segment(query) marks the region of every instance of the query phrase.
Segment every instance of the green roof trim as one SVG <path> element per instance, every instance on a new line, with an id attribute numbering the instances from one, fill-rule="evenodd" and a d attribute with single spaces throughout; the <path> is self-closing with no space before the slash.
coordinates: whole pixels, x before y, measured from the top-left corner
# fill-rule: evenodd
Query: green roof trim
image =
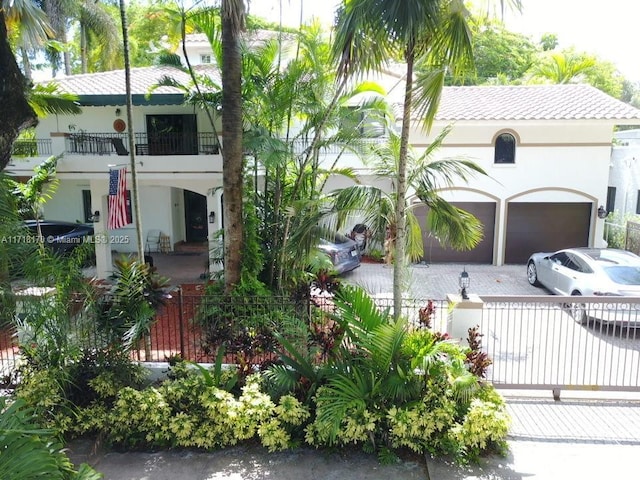
<path id="1" fill-rule="evenodd" d="M 148 97 L 142 94 L 132 94 L 132 102 L 134 106 L 163 105 L 180 105 L 184 104 L 184 94 L 152 94 Z M 78 103 L 82 106 L 119 106 L 126 105 L 126 95 L 122 94 L 114 94 L 110 95 L 78 95 Z"/>

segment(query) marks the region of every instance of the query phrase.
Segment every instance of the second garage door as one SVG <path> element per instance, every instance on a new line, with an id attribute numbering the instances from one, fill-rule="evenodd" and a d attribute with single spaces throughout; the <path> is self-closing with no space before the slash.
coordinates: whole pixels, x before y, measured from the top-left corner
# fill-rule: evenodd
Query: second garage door
<path id="1" fill-rule="evenodd" d="M 441 245 L 439 241 L 430 235 L 428 230 L 424 226 L 426 222 L 426 216 L 428 208 L 424 204 L 415 208 L 414 212 L 419 220 L 422 228 L 424 249 L 424 261 L 428 263 L 446 263 L 450 262 L 469 263 L 478 263 L 491 264 L 493 260 L 494 232 L 496 204 L 493 202 L 452 202 L 452 204 L 472 214 L 478 218 L 484 227 L 484 237 L 477 247 L 471 250 L 458 251 Z"/>
<path id="2" fill-rule="evenodd" d="M 508 205 L 505 253 L 505 264 L 524 264 L 533 252 L 552 252 L 563 248 L 584 246 L 588 246 L 592 203 L 514 203 Z"/>

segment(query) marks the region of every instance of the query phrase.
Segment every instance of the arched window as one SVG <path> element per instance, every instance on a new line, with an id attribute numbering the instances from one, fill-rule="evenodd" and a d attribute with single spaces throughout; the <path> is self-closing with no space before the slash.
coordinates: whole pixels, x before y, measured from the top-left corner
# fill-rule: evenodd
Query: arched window
<path id="1" fill-rule="evenodd" d="M 495 139 L 495 150 L 494 163 L 499 164 L 511 164 L 515 163 L 515 149 L 516 141 L 514 136 L 509 133 L 502 133 Z"/>

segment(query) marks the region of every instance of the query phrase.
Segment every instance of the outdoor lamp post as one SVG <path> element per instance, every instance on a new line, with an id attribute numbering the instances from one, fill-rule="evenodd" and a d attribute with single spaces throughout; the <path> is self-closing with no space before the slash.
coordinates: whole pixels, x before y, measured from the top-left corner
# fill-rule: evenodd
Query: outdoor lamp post
<path id="1" fill-rule="evenodd" d="M 470 283 L 470 278 L 468 272 L 466 272 L 466 267 L 465 267 L 459 276 L 459 285 L 461 289 L 461 297 L 464 301 L 469 299 L 469 297 L 467 293 L 467 288 L 469 287 Z"/>

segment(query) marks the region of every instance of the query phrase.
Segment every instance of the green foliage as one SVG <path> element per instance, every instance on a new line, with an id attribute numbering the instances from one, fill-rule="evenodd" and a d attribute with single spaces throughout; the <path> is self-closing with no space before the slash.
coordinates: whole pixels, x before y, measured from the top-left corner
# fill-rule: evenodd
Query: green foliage
<path id="1" fill-rule="evenodd" d="M 230 294 L 222 294 L 223 286 L 220 282 L 207 286 L 207 294 L 199 307 L 196 320 L 204 329 L 203 350 L 210 355 L 217 355 L 221 347 L 232 357 L 234 362 L 241 366 L 240 381 L 252 372 L 253 366 L 271 362 L 270 357 L 277 344 L 273 333 L 283 325 L 290 324 L 298 315 L 297 310 L 299 306 L 287 296 L 272 295 L 260 281 L 249 275 L 243 275 L 241 281 Z"/>
<path id="2" fill-rule="evenodd" d="M 157 387 L 150 387 L 142 391 L 126 388 L 120 392 L 114 408 L 107 416 L 108 420 L 101 425 L 106 439 L 118 446 L 129 448 L 172 447 L 191 447 L 209 449 L 234 445 L 242 441 L 259 439 L 262 445 L 270 451 L 283 450 L 296 444 L 293 435 L 309 416 L 308 410 L 292 396 L 283 396 L 275 403 L 261 390 L 259 377 L 251 376 L 238 397 L 226 391 L 207 384 L 206 377 L 196 370 L 190 369 L 186 373 Z"/>
<path id="3" fill-rule="evenodd" d="M 80 466 L 79 470 L 75 470 L 72 464 L 64 452 L 63 445 L 56 437 L 53 431 L 40 428 L 37 417 L 31 409 L 21 399 L 11 403 L 4 397 L 0 397 L 0 470 L 3 478 L 9 478 L 13 480 L 40 478 L 67 480 L 96 480 L 103 477 L 87 465 Z"/>
<path id="4" fill-rule="evenodd" d="M 617 210 L 609 213 L 606 219 L 605 230 L 605 239 L 609 248 L 613 248 L 626 249 L 627 237 L 627 222 L 631 221 L 636 222 L 640 222 L 640 217 L 637 215 L 629 213 L 624 214 Z"/>
<path id="5" fill-rule="evenodd" d="M 59 182 L 56 178 L 57 163 L 60 157 L 53 156 L 49 158 L 34 168 L 34 173 L 28 181 L 24 183 L 14 181 L 10 181 L 13 187 L 14 193 L 18 199 L 18 205 L 19 211 L 24 219 L 37 219 L 41 218 L 41 208 L 51 197 L 56 190 Z M 42 238 L 40 231 L 37 237 Z"/>
<path id="6" fill-rule="evenodd" d="M 206 368 L 195 362 L 185 362 L 189 365 L 198 370 L 203 377 L 207 386 L 212 387 L 220 388 L 226 391 L 232 391 L 238 381 L 238 376 L 235 369 L 223 369 L 223 361 L 226 352 L 224 346 L 218 349 L 215 363 L 212 370 Z"/>
<path id="7" fill-rule="evenodd" d="M 537 47 L 524 35 L 508 31 L 501 22 L 484 18 L 473 27 L 473 43 L 474 61 L 476 69 L 474 77 L 467 76 L 459 83 L 468 84 L 479 84 L 490 83 L 501 75 L 506 76 L 508 84 L 520 80 L 536 60 Z"/>
<path id="8" fill-rule="evenodd" d="M 168 280 L 158 275 L 153 267 L 146 263 L 125 257 L 114 260 L 115 270 L 113 275 L 114 287 L 111 294 L 111 298 L 99 306 L 103 313 L 101 320 L 101 325 L 114 339 L 122 339 L 124 350 L 129 350 L 150 331 L 157 308 L 164 304 L 167 295 L 166 288 Z"/>
<path id="9" fill-rule="evenodd" d="M 489 392 L 486 399 L 481 397 L 473 399 L 471 404 L 462 422 L 458 423 L 452 427 L 449 435 L 458 445 L 459 449 L 464 450 L 466 456 L 470 458 L 477 458 L 482 452 L 491 451 L 502 452 L 506 451 L 506 438 L 510 424 L 510 419 L 503 400 L 498 397 L 494 392 Z"/>

